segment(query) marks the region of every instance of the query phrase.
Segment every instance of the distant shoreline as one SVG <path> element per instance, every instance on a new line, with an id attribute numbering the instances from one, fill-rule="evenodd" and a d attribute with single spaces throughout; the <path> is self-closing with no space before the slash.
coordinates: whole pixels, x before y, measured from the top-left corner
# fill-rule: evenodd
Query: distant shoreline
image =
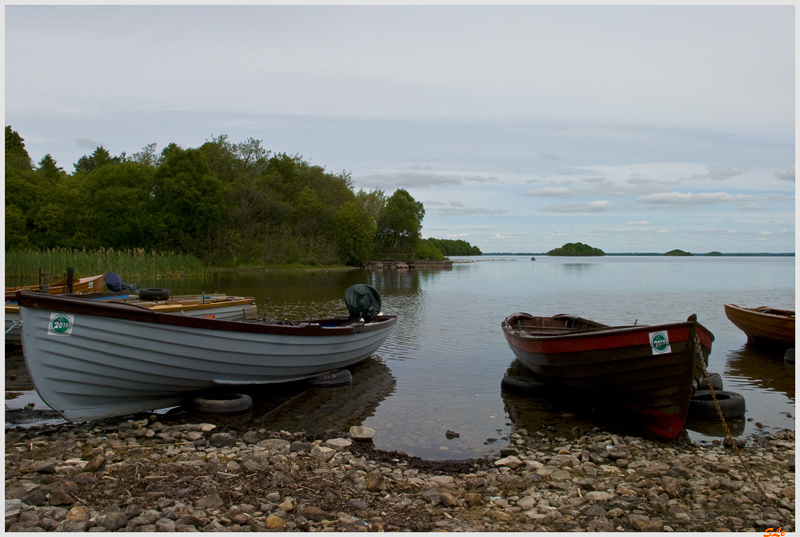
<path id="1" fill-rule="evenodd" d="M 721 256 L 726 257 L 794 257 L 796 253 L 722 253 Z M 480 256 L 469 256 L 471 257 L 494 256 L 547 256 L 547 252 L 531 253 L 517 253 L 504 252 L 500 253 L 484 253 Z M 665 253 L 606 253 L 605 256 L 652 256 L 665 257 Z M 710 255 L 707 253 L 692 253 L 691 256 L 700 257 L 720 257 L 720 255 Z M 555 257 L 569 257 L 567 256 L 552 256 Z"/>

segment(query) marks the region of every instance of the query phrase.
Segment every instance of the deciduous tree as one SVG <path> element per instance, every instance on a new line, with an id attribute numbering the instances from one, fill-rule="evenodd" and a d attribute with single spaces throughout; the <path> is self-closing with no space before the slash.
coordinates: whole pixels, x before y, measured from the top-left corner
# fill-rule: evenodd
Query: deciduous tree
<path id="1" fill-rule="evenodd" d="M 393 255 L 402 255 L 409 258 L 414 254 L 421 234 L 422 222 L 425 212 L 423 203 L 416 201 L 405 189 L 398 189 L 387 201 L 386 205 L 378 220 L 375 240 L 377 252 Z"/>

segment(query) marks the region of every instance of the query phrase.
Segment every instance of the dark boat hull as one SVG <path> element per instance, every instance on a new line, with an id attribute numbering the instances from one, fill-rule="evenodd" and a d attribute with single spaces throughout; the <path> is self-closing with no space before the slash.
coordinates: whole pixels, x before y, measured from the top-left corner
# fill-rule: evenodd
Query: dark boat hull
<path id="1" fill-rule="evenodd" d="M 684 427 L 691 397 L 705 371 L 714 336 L 695 320 L 652 326 L 609 327 L 574 317 L 534 318 L 525 314 L 514 314 L 502 322 L 504 335 L 510 347 L 522 364 L 538 379 L 554 387 L 563 388 L 565 396 L 583 399 L 599 407 L 611 407 L 637 417 L 648 430 L 665 439 L 675 439 Z M 529 320 L 530 329 L 526 329 L 525 318 L 543 320 L 554 326 L 538 328 Z M 575 327 L 562 329 L 556 326 L 568 319 Z"/>
<path id="2" fill-rule="evenodd" d="M 731 304 L 724 305 L 726 315 L 733 324 L 747 335 L 748 339 L 755 342 L 778 343 L 786 345 L 795 345 L 795 326 L 794 311 L 763 307 L 755 308 L 744 308 Z"/>

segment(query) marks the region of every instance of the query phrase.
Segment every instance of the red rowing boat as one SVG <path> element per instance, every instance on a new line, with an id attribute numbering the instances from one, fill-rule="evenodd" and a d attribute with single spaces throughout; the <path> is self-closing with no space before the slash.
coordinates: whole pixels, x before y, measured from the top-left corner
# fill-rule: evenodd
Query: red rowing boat
<path id="1" fill-rule="evenodd" d="M 519 360 L 537 379 L 550 386 L 563 388 L 568 395 L 585 400 L 596 407 L 612 407 L 637 417 L 648 430 L 667 440 L 675 439 L 684 427 L 690 401 L 707 365 L 714 336 L 692 316 L 684 322 L 647 326 L 641 325 L 612 327 L 571 315 L 558 315 L 551 317 L 535 317 L 526 313 L 515 313 L 502 321 L 501 325 L 507 342 Z"/>

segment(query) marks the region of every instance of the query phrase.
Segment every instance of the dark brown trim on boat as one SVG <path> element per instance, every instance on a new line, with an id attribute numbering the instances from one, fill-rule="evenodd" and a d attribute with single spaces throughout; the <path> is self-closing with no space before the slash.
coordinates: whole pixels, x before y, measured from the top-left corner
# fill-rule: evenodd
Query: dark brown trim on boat
<path id="1" fill-rule="evenodd" d="M 104 317 L 140 322 L 219 331 L 321 337 L 339 336 L 370 332 L 387 328 L 397 323 L 397 317 L 392 315 L 383 315 L 366 324 L 362 323 L 352 324 L 347 317 L 290 322 L 229 321 L 156 312 L 142 306 L 89 300 L 25 291 L 17 291 L 16 298 L 18 306 L 66 313 Z"/>

